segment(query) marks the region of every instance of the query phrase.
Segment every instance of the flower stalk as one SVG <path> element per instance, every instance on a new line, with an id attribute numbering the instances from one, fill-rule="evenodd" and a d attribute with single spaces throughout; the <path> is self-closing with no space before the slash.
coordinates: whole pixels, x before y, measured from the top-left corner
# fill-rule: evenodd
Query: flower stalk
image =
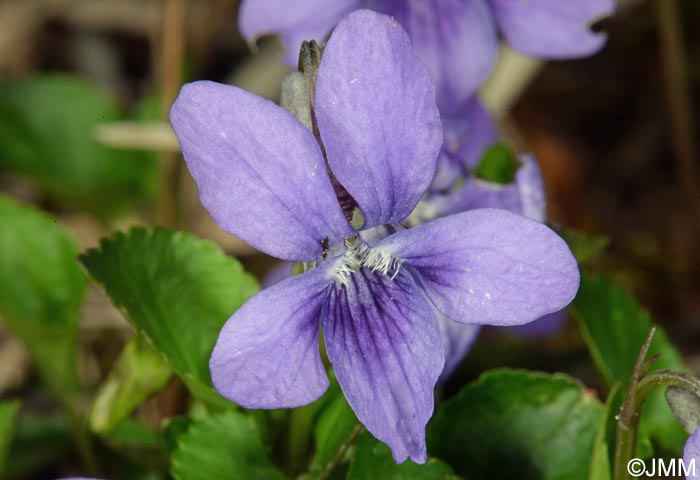
<path id="1" fill-rule="evenodd" d="M 630 475 L 627 468 L 629 461 L 634 458 L 641 408 L 644 402 L 651 392 L 660 387 L 675 387 L 684 389 L 700 398 L 700 380 L 687 373 L 673 370 L 662 370 L 646 373 L 651 363 L 656 357 L 645 361 L 656 329 L 652 328 L 636 360 L 627 396 L 624 402 L 618 419 L 614 465 L 614 480 L 624 480 L 629 479 Z"/>

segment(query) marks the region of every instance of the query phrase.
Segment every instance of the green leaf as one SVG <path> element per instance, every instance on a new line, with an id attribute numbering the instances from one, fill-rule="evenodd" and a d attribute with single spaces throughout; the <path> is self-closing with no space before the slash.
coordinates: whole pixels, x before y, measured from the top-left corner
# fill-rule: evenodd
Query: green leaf
<path id="1" fill-rule="evenodd" d="M 349 480 L 362 480 L 375 478 L 385 480 L 455 480 L 460 479 L 453 472 L 450 466 L 436 459 L 431 458 L 425 465 L 414 464 L 410 459 L 401 464 L 396 464 L 388 447 L 376 439 L 370 434 L 365 432 L 358 439 L 356 453 L 347 478 Z"/>
<path id="2" fill-rule="evenodd" d="M 552 479 L 563 480 L 587 479 L 593 450 L 594 438 L 603 413 L 602 405 L 579 383 L 564 375 L 549 375 L 523 371 L 497 370 L 485 374 L 462 390 L 458 395 L 444 404 L 428 427 L 428 452 L 452 465 L 457 473 L 471 479 L 484 479 L 507 478 L 548 480 Z"/>
<path id="3" fill-rule="evenodd" d="M 77 78 L 64 75 L 43 75 L 30 78 L 12 84 L 0 85 L 0 168 L 29 176 L 53 196 L 73 203 L 97 214 L 112 213 L 129 202 L 151 192 L 155 185 L 155 162 L 140 153 L 108 149 L 95 141 L 95 127 L 100 123 L 119 120 L 123 118 L 113 100 L 99 89 Z"/>
<path id="4" fill-rule="evenodd" d="M 636 357 L 652 327 L 652 321 L 648 312 L 641 308 L 633 297 L 603 278 L 589 278 L 584 276 L 572 309 L 590 353 L 608 388 L 618 381 L 627 386 L 631 377 Z M 673 453 L 679 452 L 687 436 L 674 417 L 664 398 L 662 390 L 658 389 L 649 396 L 642 408 L 640 423 L 639 439 L 642 450 L 638 450 L 638 454 L 646 457 L 650 455 L 648 440 L 650 436 L 663 448 Z M 652 369 L 684 369 L 681 356 L 668 339 L 663 329 L 658 327 L 649 351 L 649 355 L 661 355 L 652 365 Z"/>
<path id="5" fill-rule="evenodd" d="M 239 479 L 262 480 L 280 480 L 286 477 L 273 465 L 266 452 L 254 422 L 240 413 L 233 411 L 221 413 L 202 420 L 193 422 L 186 434 L 180 435 L 177 440 L 178 446 L 172 457 L 171 474 L 177 480 L 235 480 Z"/>
<path id="6" fill-rule="evenodd" d="M 8 478 L 39 478 L 39 474 L 35 475 L 31 474 L 40 471 L 49 465 L 53 465 L 70 455 L 74 447 L 74 443 L 70 428 L 66 418 L 62 416 L 53 416 L 49 417 L 29 415 L 23 412 L 18 419 L 14 438 L 7 458 L 5 472 Z"/>
<path id="7" fill-rule="evenodd" d="M 513 182 L 515 178 L 515 174 L 518 168 L 517 160 L 508 147 L 501 144 L 497 144 L 486 149 L 479 164 L 473 173 L 480 179 L 491 182 L 501 184 L 508 184 Z"/>
<path id="8" fill-rule="evenodd" d="M 158 433 L 155 432 L 137 419 L 127 418 L 119 424 L 103 439 L 115 449 L 138 449 L 142 454 L 144 450 L 158 450 L 163 448 L 162 440 Z"/>
<path id="9" fill-rule="evenodd" d="M 148 470 L 167 471 L 170 461 L 165 449 L 164 440 L 160 433 L 154 431 L 148 426 L 135 418 L 126 418 L 107 434 L 102 436 L 101 440 L 119 455 L 121 467 L 126 465 L 125 459 L 133 467 L 139 466 Z M 120 476 L 112 478 L 135 478 L 131 476 Z"/>
<path id="10" fill-rule="evenodd" d="M 0 478 L 3 478 L 6 457 L 15 431 L 15 425 L 20 409 L 20 405 L 19 401 L 12 401 L 0 403 Z"/>
<path id="11" fill-rule="evenodd" d="M 140 337 L 136 336 L 130 340 L 122 352 L 111 372 L 98 391 L 91 410 L 89 420 L 90 426 L 93 431 L 100 434 L 106 434 L 110 432 L 139 405 L 149 397 L 164 388 L 171 376 L 171 369 L 160 353 L 156 351 Z"/>
<path id="12" fill-rule="evenodd" d="M 557 231 L 567 243 L 578 262 L 583 263 L 587 262 L 598 256 L 609 246 L 610 240 L 607 236 L 601 235 L 595 235 L 585 232 L 573 229 L 565 228 L 559 228 Z"/>
<path id="13" fill-rule="evenodd" d="M 350 438 L 358 424 L 358 420 L 341 391 L 335 380 L 327 393 L 330 399 L 323 408 L 319 416 L 314 430 L 315 452 L 309 471 L 310 478 L 316 478 L 340 453 L 341 448 Z"/>
<path id="14" fill-rule="evenodd" d="M 257 292 L 258 286 L 255 278 L 245 272 L 238 261 L 225 255 L 214 243 L 201 240 L 190 234 L 157 229 L 151 232 L 136 227 L 126 234 L 120 233 L 102 241 L 99 249 L 92 249 L 80 256 L 80 260 L 94 279 L 102 285 L 114 304 L 121 308 L 136 331 L 160 351 L 195 396 L 213 406 L 227 408 L 231 403 L 218 395 L 211 386 L 208 364 L 210 355 L 221 328 L 228 318 L 250 297 Z"/>
<path id="15" fill-rule="evenodd" d="M 42 377 L 56 394 L 64 401 L 77 390 L 76 354 L 78 312 L 82 302 L 86 284 L 84 274 L 76 261 L 77 251 L 74 241 L 56 220 L 29 206 L 19 204 L 7 197 L 0 196 L 0 225 L 6 226 L 0 229 L 0 313 L 14 333 L 20 337 L 26 345 Z"/>
<path id="16" fill-rule="evenodd" d="M 610 393 L 606 402 L 602 416 L 599 423 L 595 438 L 589 476 L 589 480 L 612 480 L 612 469 L 616 436 L 615 431 L 617 422 L 615 417 L 619 411 L 623 401 L 621 385 L 618 383 L 613 388 Z"/>
<path id="17" fill-rule="evenodd" d="M 177 443 L 180 436 L 185 434 L 189 428 L 193 420 L 192 418 L 185 416 L 178 416 L 176 417 L 171 417 L 167 418 L 163 421 L 161 429 L 164 443 L 164 446 L 168 456 L 171 456 L 177 448 Z"/>

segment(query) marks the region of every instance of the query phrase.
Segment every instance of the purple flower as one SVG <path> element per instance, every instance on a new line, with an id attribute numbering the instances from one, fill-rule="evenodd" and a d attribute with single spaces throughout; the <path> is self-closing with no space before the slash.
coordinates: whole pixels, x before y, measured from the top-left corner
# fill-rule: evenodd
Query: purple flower
<path id="1" fill-rule="evenodd" d="M 201 201 L 221 227 L 268 254 L 290 261 L 306 262 L 307 271 L 262 290 L 233 315 L 222 329 L 210 361 L 213 384 L 222 395 L 247 408 L 285 408 L 308 404 L 323 394 L 329 383 L 318 347 L 321 326 L 327 354 L 342 390 L 360 421 L 379 439 L 390 446 L 397 463 L 409 457 L 418 462 L 426 461 L 425 426 L 433 411 L 433 389 L 445 361 L 437 316 L 441 315 L 461 323 L 509 325 L 525 323 L 568 304 L 576 292 L 579 279 L 576 263 L 563 241 L 544 225 L 505 211 L 482 209 L 450 216 L 406 230 L 397 223 L 409 215 L 431 182 L 443 139 L 431 76 L 412 49 L 406 32 L 390 17 L 363 10 L 349 15 L 336 28 L 326 48 L 317 75 L 314 111 L 323 149 L 309 129 L 279 106 L 237 88 L 204 81 L 184 86 L 171 111 L 171 119 L 190 171 L 199 185 Z M 353 198 L 366 221 L 360 230 L 353 229 L 338 201 L 325 161 L 335 178 Z"/>
<path id="2" fill-rule="evenodd" d="M 473 176 L 461 177 L 465 182 L 458 187 L 446 192 L 429 193 L 420 202 L 409 218 L 410 224 L 417 225 L 433 219 L 461 212 L 482 208 L 499 208 L 520 214 L 539 222 L 544 222 L 546 215 L 546 206 L 544 189 L 541 174 L 535 158 L 531 155 L 520 155 L 520 167 L 516 172 L 514 182 L 509 184 L 501 184 L 485 181 Z"/>
<path id="3" fill-rule="evenodd" d="M 559 59 L 586 56 L 597 52 L 606 42 L 606 35 L 592 32 L 589 27 L 592 22 L 614 12 L 615 0 L 325 0 L 243 0 L 240 12 L 239 29 L 246 38 L 251 39 L 267 34 L 278 34 L 286 46 L 285 63 L 295 66 L 301 41 L 313 39 L 322 41 L 342 17 L 359 8 L 367 8 L 391 15 L 406 29 L 420 58 L 428 65 L 436 81 L 438 106 L 443 114 L 462 109 L 487 77 L 494 63 L 498 49 L 498 31 L 512 48 L 527 55 L 549 59 Z"/>
<path id="4" fill-rule="evenodd" d="M 684 447 L 683 456 L 683 462 L 686 469 L 690 472 L 686 477 L 687 480 L 695 480 L 700 479 L 700 428 L 698 428 L 688 439 Z M 694 467 L 690 466 L 694 464 Z"/>

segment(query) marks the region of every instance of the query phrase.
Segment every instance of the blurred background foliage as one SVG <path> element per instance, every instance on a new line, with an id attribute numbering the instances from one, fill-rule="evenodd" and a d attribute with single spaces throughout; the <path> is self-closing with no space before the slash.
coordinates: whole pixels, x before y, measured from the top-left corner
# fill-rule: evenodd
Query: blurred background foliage
<path id="1" fill-rule="evenodd" d="M 587 445 L 604 445 L 619 382 L 628 382 L 634 358 L 654 319 L 667 330 L 656 335 L 656 350 L 665 352 L 659 366 L 700 371 L 700 198 L 698 153 L 700 72 L 700 2 L 693 0 L 619 0 L 619 14 L 597 26 L 609 32 L 608 45 L 594 58 L 546 63 L 521 60 L 502 61 L 482 93 L 513 147 L 535 153 L 541 165 L 549 200 L 549 219 L 573 246 L 587 276 L 572 310 L 577 321 L 549 338 L 528 338 L 488 329 L 441 394 L 450 400 L 428 431 L 430 451 L 452 466 L 435 459 L 419 474 L 406 465 L 398 474 L 385 447 L 359 429 L 336 385 L 319 402 L 293 412 L 240 413 L 211 388 L 206 361 L 221 324 L 236 307 L 258 290 L 258 280 L 275 264 L 238 240 L 220 232 L 198 202 L 196 188 L 178 156 L 176 142 L 166 122 L 167 111 L 182 82 L 202 78 L 230 83 L 275 100 L 284 71 L 279 62 L 281 48 L 274 38 L 262 39 L 254 56 L 236 29 L 237 0 L 3 0 L 0 4 L 0 318 L 0 462 L 8 478 L 54 478 L 91 469 L 118 478 L 219 478 L 236 469 L 245 478 L 279 478 L 304 471 L 299 459 L 311 458 L 309 478 L 326 478 L 329 464 L 341 464 L 333 475 L 367 479 L 368 470 L 402 478 L 448 478 L 471 459 L 490 455 L 475 445 L 469 458 L 454 459 L 448 443 L 466 441 L 444 411 L 480 408 L 479 398 L 491 404 L 489 392 L 507 381 L 524 382 L 523 390 L 571 397 L 571 403 L 554 405 L 547 419 L 574 408 L 583 427 L 600 424 L 598 437 L 551 431 L 553 445 L 576 436 Z M 676 454 L 683 437 L 660 396 L 649 401 L 642 428 L 641 454 Z M 566 379 L 493 373 L 455 394 L 483 371 L 498 367 L 530 368 L 546 372 L 566 372 L 595 390 L 591 392 Z M 495 429 L 525 399 L 510 399 L 472 428 Z M 500 448 L 510 449 L 537 432 L 516 429 Z M 344 447 L 349 436 L 357 439 L 352 466 L 347 464 Z M 550 463 L 547 472 L 556 478 L 563 466 Z M 223 454 L 219 449 L 241 444 L 247 447 Z M 286 436 L 292 429 L 302 436 L 289 441 Z"/>

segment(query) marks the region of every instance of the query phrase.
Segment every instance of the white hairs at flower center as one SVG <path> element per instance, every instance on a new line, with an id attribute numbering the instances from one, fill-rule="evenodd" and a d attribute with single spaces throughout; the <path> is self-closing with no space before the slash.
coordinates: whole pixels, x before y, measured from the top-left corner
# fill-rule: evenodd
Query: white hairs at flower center
<path id="1" fill-rule="evenodd" d="M 385 249 L 379 248 L 372 248 L 358 238 L 348 242 L 348 247 L 344 255 L 337 260 L 336 264 L 332 269 L 332 277 L 335 283 L 347 287 L 349 284 L 350 276 L 364 266 L 373 272 L 379 272 L 388 276 L 393 280 L 399 272 L 403 260 L 391 256 Z"/>

